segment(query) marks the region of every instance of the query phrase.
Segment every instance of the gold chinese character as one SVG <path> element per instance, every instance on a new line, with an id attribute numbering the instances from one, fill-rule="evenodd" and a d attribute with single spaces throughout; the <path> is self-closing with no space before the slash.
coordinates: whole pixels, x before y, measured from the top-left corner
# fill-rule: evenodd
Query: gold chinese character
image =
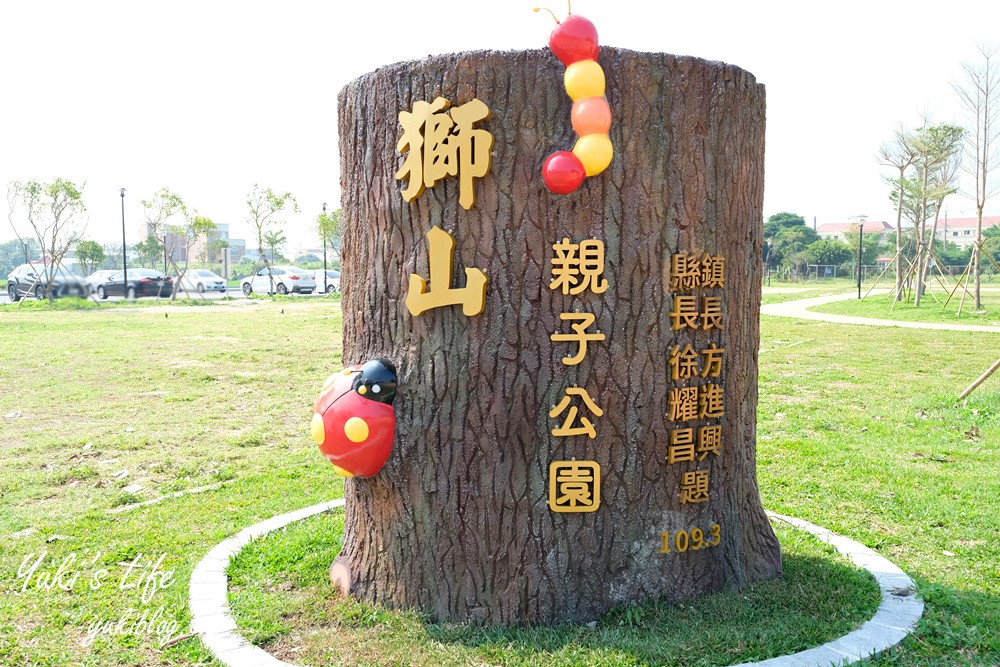
<path id="1" fill-rule="evenodd" d="M 680 494 L 680 503 L 683 504 L 709 501 L 709 470 L 700 471 L 684 472 L 681 477 Z"/>
<path id="2" fill-rule="evenodd" d="M 403 165 L 396 175 L 397 179 L 409 179 L 402 194 L 405 201 L 411 201 L 422 194 L 426 187 L 433 187 L 442 179 L 449 176 L 459 176 L 460 204 L 467 210 L 474 205 L 475 193 L 472 178 L 481 178 L 489 172 L 493 137 L 488 131 L 474 128 L 474 124 L 489 117 L 490 112 L 484 103 L 476 99 L 451 110 L 451 115 L 444 113 L 450 106 L 449 100 L 439 97 L 432 102 L 417 101 L 412 112 L 403 111 L 397 116 L 404 132 L 397 145 L 397 151 L 408 154 Z"/>
<path id="3" fill-rule="evenodd" d="M 698 413 L 697 417 L 700 419 L 709 419 L 718 418 L 724 416 L 724 410 L 723 391 L 720 385 L 712 383 L 698 387 Z"/>
<path id="4" fill-rule="evenodd" d="M 699 358 L 699 354 L 688 344 L 683 349 L 678 346 L 672 347 L 669 363 L 671 367 L 671 376 L 673 380 L 686 379 L 696 376 L 698 371 L 697 368 Z"/>
<path id="5" fill-rule="evenodd" d="M 671 421 L 684 421 L 693 420 L 698 418 L 698 387 L 675 387 L 670 389 L 668 401 L 669 408 L 668 419 Z"/>
<path id="6" fill-rule="evenodd" d="M 576 355 L 569 357 L 564 357 L 562 361 L 564 365 L 577 365 L 583 360 L 586 353 L 588 341 L 605 341 L 605 333 L 586 333 L 585 330 L 595 322 L 596 316 L 590 313 L 560 313 L 560 319 L 565 321 L 572 320 L 581 320 L 570 327 L 576 332 L 571 334 L 557 333 L 550 335 L 551 340 L 558 342 L 571 341 L 579 345 Z"/>
<path id="7" fill-rule="evenodd" d="M 598 509 L 600 502 L 600 465 L 594 461 L 553 461 L 550 465 L 548 505 L 553 512 L 592 512 Z"/>
<path id="8" fill-rule="evenodd" d="M 706 253 L 701 257 L 700 268 L 700 280 L 702 288 L 724 288 L 724 259 L 722 256 L 712 255 Z"/>
<path id="9" fill-rule="evenodd" d="M 697 451 L 699 455 L 699 460 L 704 460 L 710 452 L 719 457 L 721 444 L 721 425 L 704 426 L 698 430 L 698 434 Z"/>
<path id="10" fill-rule="evenodd" d="M 670 444 L 668 447 L 668 463 L 672 464 L 681 462 L 694 461 L 695 457 L 695 452 L 694 429 L 690 428 L 670 430 Z"/>
<path id="11" fill-rule="evenodd" d="M 669 285 L 671 290 L 689 290 L 701 286 L 701 271 L 699 258 L 695 255 L 686 253 L 676 253 L 671 256 L 671 269 Z"/>
<path id="12" fill-rule="evenodd" d="M 571 243 L 568 237 L 552 246 L 556 256 L 551 260 L 553 281 L 549 284 L 551 289 L 562 289 L 563 294 L 578 295 L 589 287 L 594 294 L 602 294 L 608 289 L 608 282 L 600 276 L 604 270 L 604 243 L 598 240 L 585 240 L 578 244 Z"/>
<path id="13" fill-rule="evenodd" d="M 412 315 L 417 316 L 430 309 L 451 305 L 462 304 L 465 316 L 476 316 L 484 310 L 488 278 L 479 268 L 465 268 L 466 286 L 461 288 L 451 288 L 455 242 L 454 237 L 435 225 L 427 234 L 429 249 L 429 268 L 430 290 L 426 280 L 416 274 L 411 274 L 405 305 Z"/>
<path id="14" fill-rule="evenodd" d="M 720 377 L 722 370 L 722 366 L 723 356 L 725 352 L 725 348 L 718 348 L 715 343 L 711 343 L 709 347 L 699 353 L 705 357 L 705 363 L 700 377 L 706 377 L 715 378 Z"/>
<path id="15" fill-rule="evenodd" d="M 687 328 L 697 329 L 699 316 L 696 297 L 684 295 L 674 295 L 674 310 L 669 314 L 673 321 L 672 330 Z"/>
<path id="16" fill-rule="evenodd" d="M 585 389 L 575 387 L 566 389 L 564 397 L 557 406 L 553 407 L 548 416 L 556 419 L 569 405 L 569 412 L 561 427 L 552 429 L 551 433 L 555 436 L 571 436 L 587 434 L 592 439 L 596 437 L 596 432 L 592 423 L 587 417 L 580 417 L 581 426 L 574 426 L 578 413 L 578 408 L 570 405 L 570 396 L 580 396 L 588 410 L 598 417 L 604 415 L 603 411 L 593 401 Z"/>
<path id="17" fill-rule="evenodd" d="M 705 330 L 722 327 L 721 297 L 705 297 L 703 300 L 703 310 L 700 316 L 702 323 L 702 328 Z"/>

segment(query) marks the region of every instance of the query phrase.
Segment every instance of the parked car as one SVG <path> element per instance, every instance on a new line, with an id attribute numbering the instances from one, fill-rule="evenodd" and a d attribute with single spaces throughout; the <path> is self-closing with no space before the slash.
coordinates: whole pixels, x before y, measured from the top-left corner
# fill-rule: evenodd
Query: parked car
<path id="1" fill-rule="evenodd" d="M 253 292 L 287 294 L 292 293 L 311 294 L 316 288 L 316 282 L 312 276 L 312 272 L 293 266 L 283 265 L 279 266 L 265 267 L 251 276 L 244 278 L 241 282 L 241 288 L 244 294 L 248 295 Z"/>
<path id="2" fill-rule="evenodd" d="M 227 289 L 226 281 L 220 276 L 210 270 L 198 269 L 193 269 L 184 273 L 177 282 L 177 289 L 183 289 L 196 290 L 201 293 L 208 291 L 216 291 L 225 293 Z"/>
<path id="3" fill-rule="evenodd" d="M 340 288 L 340 272 L 335 270 L 326 270 L 326 292 L 337 292 Z M 324 293 L 324 286 L 323 277 L 324 271 L 321 269 L 316 269 L 313 276 L 317 286 L 316 289 L 319 292 Z"/>
<path id="4" fill-rule="evenodd" d="M 88 286 L 90 293 L 96 293 L 101 285 L 105 285 L 110 276 L 117 272 L 114 270 L 99 270 L 94 272 L 85 279 Z"/>
<path id="5" fill-rule="evenodd" d="M 86 297 L 89 292 L 86 282 L 79 276 L 62 267 L 51 268 L 41 264 L 22 264 L 15 268 L 7 277 L 7 293 L 12 302 L 18 301 L 22 297 L 33 296 L 37 299 L 42 299 L 46 297 L 49 291 L 49 281 L 51 277 L 51 291 L 55 298 L 68 295 Z"/>
<path id="6" fill-rule="evenodd" d="M 152 296 L 167 297 L 171 296 L 173 289 L 173 279 L 157 270 L 151 269 L 136 268 L 127 270 L 128 283 L 126 287 L 122 271 L 115 271 L 104 284 L 97 288 L 98 298 L 105 299 L 109 296 L 125 296 L 130 299 L 142 296 Z"/>

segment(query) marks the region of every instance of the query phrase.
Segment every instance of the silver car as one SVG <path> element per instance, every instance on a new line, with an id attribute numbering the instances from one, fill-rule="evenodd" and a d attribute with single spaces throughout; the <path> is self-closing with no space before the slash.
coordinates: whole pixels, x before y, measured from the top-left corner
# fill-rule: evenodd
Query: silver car
<path id="1" fill-rule="evenodd" d="M 192 269 L 184 273 L 179 282 L 178 289 L 196 290 L 201 293 L 208 291 L 215 291 L 225 293 L 227 289 L 226 281 L 223 278 L 212 271 L 203 269 Z"/>
<path id="2" fill-rule="evenodd" d="M 291 293 L 310 294 L 317 288 L 312 272 L 298 267 L 286 265 L 276 265 L 269 268 L 264 267 L 251 276 L 244 278 L 241 282 L 241 289 L 245 295 L 257 292 L 270 294 L 277 293 L 282 295 Z"/>

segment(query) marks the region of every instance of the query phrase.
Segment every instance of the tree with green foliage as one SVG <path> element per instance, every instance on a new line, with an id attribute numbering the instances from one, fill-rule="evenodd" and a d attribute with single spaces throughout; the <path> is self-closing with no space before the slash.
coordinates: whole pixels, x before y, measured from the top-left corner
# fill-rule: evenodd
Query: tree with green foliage
<path id="1" fill-rule="evenodd" d="M 83 230 L 78 221 L 78 216 L 85 211 L 82 193 L 82 187 L 66 179 L 57 178 L 49 182 L 32 181 L 12 182 L 8 184 L 9 219 L 15 233 L 22 242 L 28 235 L 33 235 L 39 246 L 43 255 L 44 266 L 36 268 L 50 302 L 55 296 L 52 291 L 55 275 L 69 249 L 79 241 Z M 21 221 L 21 227 L 14 223 L 15 218 Z"/>
<path id="2" fill-rule="evenodd" d="M 915 192 L 918 198 L 914 206 L 919 212 L 915 225 L 917 236 L 917 262 L 914 306 L 920 305 L 931 257 L 931 251 L 944 198 L 957 191 L 955 183 L 965 129 L 948 123 L 931 125 L 926 124 L 914 133 L 910 140 L 917 157 L 914 163 L 917 186 Z M 927 223 L 933 216 L 933 221 L 929 237 L 927 233 Z"/>
<path id="3" fill-rule="evenodd" d="M 278 258 L 284 259 L 282 251 L 283 246 L 287 243 L 287 238 L 281 229 L 268 231 L 264 235 L 264 241 L 270 253 L 269 257 L 274 261 Z"/>
<path id="4" fill-rule="evenodd" d="M 34 239 L 28 238 L 22 239 L 13 239 L 0 244 L 0 277 L 4 277 L 21 264 L 38 255 L 38 244 Z"/>
<path id="5" fill-rule="evenodd" d="M 316 224 L 316 228 L 320 238 L 325 247 L 329 247 L 336 256 L 338 264 L 341 256 L 342 220 L 342 210 L 338 208 L 330 213 L 324 212 L 317 216 Z"/>
<path id="6" fill-rule="evenodd" d="M 783 212 L 769 217 L 765 225 L 765 235 L 768 239 L 769 246 L 768 257 L 768 265 L 775 268 L 780 268 L 793 273 L 802 273 L 809 262 L 805 249 L 820 238 L 811 227 L 806 225 L 803 217 L 793 213 Z"/>
<path id="7" fill-rule="evenodd" d="M 831 239 L 819 239 L 806 247 L 805 251 L 808 259 L 811 264 L 821 265 L 838 266 L 850 261 L 853 256 L 852 248 L 842 241 Z"/>
<path id="8" fill-rule="evenodd" d="M 79 262 L 85 275 L 92 273 L 105 260 L 105 253 L 103 247 L 95 241 L 89 240 L 82 240 L 77 243 L 76 250 L 76 255 Z"/>
<path id="9" fill-rule="evenodd" d="M 867 266 L 871 266 L 876 264 L 880 255 L 884 252 L 891 249 L 880 241 L 878 235 L 874 234 L 865 233 L 862 245 L 862 265 Z M 859 227 L 859 231 L 848 231 L 844 233 L 845 242 L 851 253 L 851 259 L 856 257 L 857 250 L 859 243 L 859 237 L 861 233 Z"/>
<path id="10" fill-rule="evenodd" d="M 779 212 L 769 217 L 765 223 L 764 228 L 764 239 L 774 238 L 780 231 L 791 227 L 806 226 L 806 222 L 804 218 L 797 214 L 789 212 Z"/>
<path id="11" fill-rule="evenodd" d="M 322 264 L 322 259 L 316 255 L 311 253 L 298 256 L 294 260 L 294 264 L 303 268 L 313 268 L 306 265 Z"/>
<path id="12" fill-rule="evenodd" d="M 1000 224 L 991 227 L 983 232 L 983 239 L 982 252 L 993 259 L 991 263 L 988 259 L 984 264 L 992 268 L 994 273 L 998 272 L 993 263 L 1000 264 Z"/>
<path id="13" fill-rule="evenodd" d="M 164 256 L 164 246 L 159 237 L 154 235 L 149 235 L 146 239 L 137 243 L 133 247 L 133 251 L 138 254 L 138 259 L 141 266 L 152 268 L 157 267 Z"/>

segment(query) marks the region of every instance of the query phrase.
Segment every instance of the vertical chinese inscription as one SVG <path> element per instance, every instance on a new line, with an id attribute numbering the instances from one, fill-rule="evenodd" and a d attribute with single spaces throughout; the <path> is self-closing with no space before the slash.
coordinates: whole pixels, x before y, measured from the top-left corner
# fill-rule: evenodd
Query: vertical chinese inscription
<path id="1" fill-rule="evenodd" d="M 713 292 L 725 288 L 725 257 L 708 253 L 681 252 L 671 255 L 669 286 L 671 296 L 668 317 L 673 331 L 686 336 L 693 341 L 674 345 L 668 351 L 669 378 L 673 383 L 666 398 L 666 417 L 673 425 L 665 442 L 667 464 L 682 467 L 676 498 L 680 507 L 710 503 L 711 462 L 722 454 L 722 420 L 725 416 L 725 399 L 722 379 L 726 350 L 715 342 L 700 342 L 699 338 L 721 332 L 726 325 L 721 296 Z M 661 533 L 662 543 L 659 553 L 674 553 L 687 551 L 689 539 L 693 550 L 716 544 L 721 539 L 720 526 L 712 524 L 713 541 L 703 541 L 701 528 L 678 529 L 674 534 L 674 550 L 668 547 L 669 531 Z"/>
<path id="2" fill-rule="evenodd" d="M 604 276 L 604 244 L 602 240 L 588 239 L 576 243 L 565 237 L 552 245 L 553 252 L 550 289 L 574 296 L 589 292 L 598 296 L 608 290 L 608 283 Z M 549 506 L 554 512 L 593 512 L 600 505 L 600 465 L 595 461 L 575 461 L 554 461 L 550 463 Z M 605 413 L 584 387 L 565 388 L 562 398 L 549 412 L 549 418 L 562 419 L 551 430 L 552 435 L 559 438 L 585 435 L 592 439 L 598 435 L 594 421 Z M 585 359 L 589 344 L 605 341 L 605 333 L 591 329 L 597 320 L 593 313 L 565 312 L 559 315 L 561 321 L 569 323 L 571 332 L 558 331 L 550 335 L 552 342 L 576 345 L 561 359 L 564 366 L 578 365 Z"/>

